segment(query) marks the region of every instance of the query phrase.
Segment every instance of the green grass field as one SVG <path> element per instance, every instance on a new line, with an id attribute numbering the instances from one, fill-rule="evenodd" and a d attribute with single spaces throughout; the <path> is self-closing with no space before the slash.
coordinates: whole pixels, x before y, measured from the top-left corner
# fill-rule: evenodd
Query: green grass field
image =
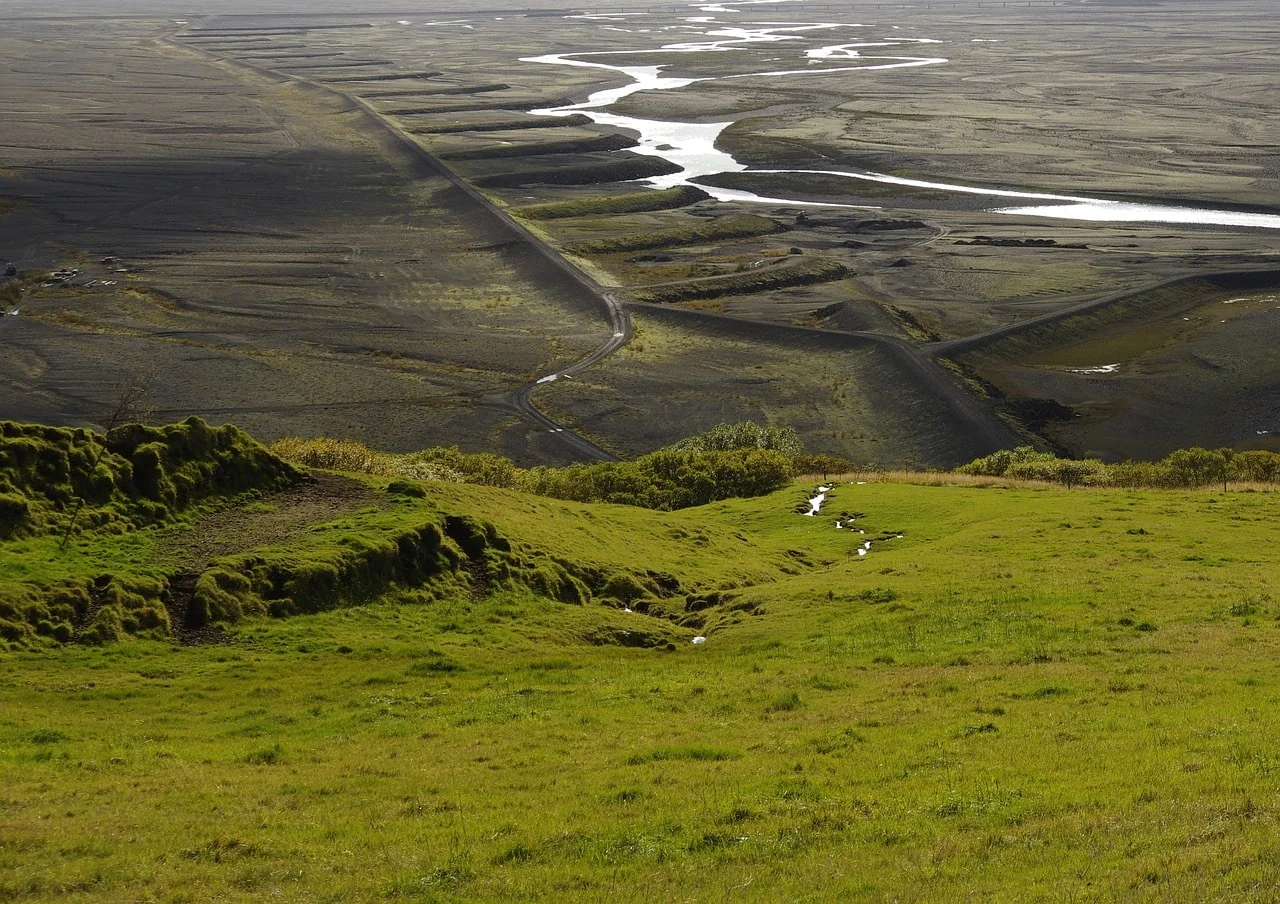
<path id="1" fill-rule="evenodd" d="M 70 644 L 0 656 L 0 900 L 167 901 L 417 901 L 1272 900 L 1280 883 L 1280 755 L 1277 751 L 1277 496 L 1264 492 L 1074 490 L 840 482 L 816 519 L 796 513 L 812 484 L 674 513 L 553 501 L 490 488 L 430 483 L 427 498 L 395 504 L 488 520 L 519 549 L 632 572 L 664 572 L 681 583 L 680 595 L 653 603 L 667 618 L 622 611 L 614 600 L 567 606 L 516 589 L 412 603 L 411 596 L 308 616 L 240 621 L 227 644 L 189 647 L 138 639 L 95 649 Z M 625 647 L 629 629 L 670 637 L 675 650 Z M 841 513 L 861 514 L 847 530 L 833 527 Z"/>

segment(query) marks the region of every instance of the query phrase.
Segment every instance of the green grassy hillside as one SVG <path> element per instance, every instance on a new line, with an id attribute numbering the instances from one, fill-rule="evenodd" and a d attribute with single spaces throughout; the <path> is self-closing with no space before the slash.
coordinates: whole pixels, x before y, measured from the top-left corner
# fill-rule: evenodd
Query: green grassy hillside
<path id="1" fill-rule="evenodd" d="M 287 598 L 317 600 L 314 615 L 225 619 L 218 634 L 18 649 L 0 655 L 0 900 L 582 901 L 1109 900 L 1268 900 L 1280 882 L 1276 726 L 1280 552 L 1274 492 L 1081 489 L 837 482 L 817 517 L 802 516 L 812 484 L 675 512 L 553 500 L 499 488 L 320 474 L 319 482 L 130 532 L 130 545 L 89 537 L 66 553 L 85 574 L 107 567 L 240 575 L 271 610 L 272 570 L 322 575 Z M 56 550 L 34 537 L 1 543 L 0 574 L 49 567 Z M 325 598 L 328 568 L 338 569 L 338 595 Z"/>

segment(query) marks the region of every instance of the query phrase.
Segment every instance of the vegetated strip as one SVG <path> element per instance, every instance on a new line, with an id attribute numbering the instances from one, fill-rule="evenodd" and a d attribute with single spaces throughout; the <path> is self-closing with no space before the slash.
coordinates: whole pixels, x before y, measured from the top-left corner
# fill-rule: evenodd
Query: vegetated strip
<path id="1" fill-rule="evenodd" d="M 213 30 L 196 29 L 182 36 L 184 39 L 217 36 L 228 37 L 235 37 L 259 35 L 282 35 L 322 30 L 343 30 L 373 28 L 373 23 L 357 23 L 355 24 L 341 24 L 319 25 L 228 28 Z"/>
<path id="2" fill-rule="evenodd" d="M 840 263 L 824 259 L 808 259 L 795 265 L 766 271 L 737 274 L 726 277 L 651 288 L 630 293 L 630 297 L 633 301 L 662 304 L 757 293 L 834 281 L 845 278 L 852 272 Z"/>
<path id="3" fill-rule="evenodd" d="M 198 46 L 204 49 L 214 49 L 214 45 L 230 47 L 239 46 L 226 43 L 230 38 L 215 36 L 208 37 L 201 35 L 190 35 L 183 38 L 184 42 L 193 42 L 193 46 Z M 249 42 L 257 44 L 264 44 L 270 42 L 274 38 L 262 36 L 236 36 L 234 39 L 242 43 Z M 292 46 L 299 47 L 312 45 L 297 44 Z"/>
<path id="4" fill-rule="evenodd" d="M 682 208 L 711 198 L 706 192 L 691 185 L 683 185 L 668 189 L 638 192 L 527 206 L 513 209 L 511 213 L 524 219 L 535 220 L 548 220 L 590 215 L 650 212 Z"/>
<path id="5" fill-rule="evenodd" d="M 480 112 L 492 111 L 513 112 L 525 112 L 532 106 L 531 102 L 527 101 L 510 101 L 484 104 L 468 103 L 443 104 L 432 106 L 426 106 L 381 110 L 381 114 L 399 116 L 432 115 L 447 113 Z M 563 101 L 558 99 L 554 102 L 558 104 Z"/>
<path id="6" fill-rule="evenodd" d="M 752 237 L 788 231 L 789 226 L 766 217 L 745 214 L 720 217 L 701 223 L 683 228 L 630 235 L 566 245 L 565 251 L 576 254 L 603 254 L 639 250 L 670 248 L 701 244 L 719 240 Z"/>
<path id="7" fill-rule="evenodd" d="M 627 181 L 672 174 L 681 170 L 681 166 L 657 157 L 636 155 L 604 162 L 566 167 L 533 169 L 482 176 L 471 181 L 479 187 L 498 188 L 511 188 L 534 184 L 577 185 Z"/>
<path id="8" fill-rule="evenodd" d="M 233 53 L 238 51 L 251 52 L 294 50 L 317 52 L 313 45 L 302 43 L 279 44 L 271 42 L 266 39 L 260 39 L 263 43 L 218 43 L 216 46 L 212 43 L 201 45 L 202 49 Z M 343 51 L 323 51 L 327 55 L 339 55 Z"/>
<path id="9" fill-rule="evenodd" d="M 269 48 L 263 48 L 266 52 L 256 53 L 242 52 L 236 53 L 241 59 L 263 62 L 268 62 L 275 60 L 314 59 L 340 57 L 345 55 L 341 52 L 315 52 L 281 53 Z"/>
<path id="10" fill-rule="evenodd" d="M 496 92 L 510 89 L 510 85 L 503 83 L 487 83 L 489 84 L 450 86 L 434 88 L 400 89 L 363 92 L 363 96 L 370 99 L 400 97 L 418 97 L 460 95 L 469 95 Z"/>
<path id="11" fill-rule="evenodd" d="M 1180 279 L 1137 292 L 1113 295 L 980 334 L 930 346 L 933 354 L 958 355 L 979 351 L 1001 358 L 1014 359 L 1024 354 L 1081 340 L 1095 335 L 1100 331 L 1150 319 L 1161 319 L 1194 308 L 1219 295 L 1258 290 L 1271 290 L 1280 287 L 1280 270 L 1212 274 Z"/>
<path id="12" fill-rule="evenodd" d="M 486 147 L 451 150 L 437 154 L 441 159 L 454 160 L 494 159 L 621 150 L 634 147 L 639 143 L 631 137 L 618 133 L 569 140 L 524 144 L 503 144 Z"/>
<path id="13" fill-rule="evenodd" d="M 402 80 L 429 79 L 443 75 L 443 71 L 417 71 L 386 74 L 380 74 L 356 76 L 349 76 L 325 78 L 325 82 L 333 83 L 356 82 L 373 82 Z"/>
<path id="14" fill-rule="evenodd" d="M 335 62 L 315 64 L 279 66 L 274 68 L 284 71 L 296 71 L 330 69 L 348 69 L 370 67 L 380 67 L 395 64 L 391 60 L 369 60 L 367 61 Z"/>
<path id="15" fill-rule="evenodd" d="M 435 124 L 415 124 L 405 130 L 414 134 L 447 134 L 463 132 L 479 132 L 557 128 L 572 126 L 590 125 L 592 121 L 583 115 L 575 114 L 571 116 L 555 119 L 543 117 L 530 117 L 526 119 L 509 119 L 472 123 L 455 122 Z M 374 97 L 378 95 L 369 94 L 365 97 Z"/>

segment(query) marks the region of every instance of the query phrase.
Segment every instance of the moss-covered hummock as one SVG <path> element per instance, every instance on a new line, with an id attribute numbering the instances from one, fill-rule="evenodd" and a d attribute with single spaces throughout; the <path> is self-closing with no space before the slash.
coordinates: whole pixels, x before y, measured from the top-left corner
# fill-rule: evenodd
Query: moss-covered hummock
<path id="1" fill-rule="evenodd" d="M 153 541 L 146 528 L 174 521 L 196 504 L 221 502 L 248 493 L 271 493 L 300 483 L 304 475 L 234 426 L 212 427 L 194 416 L 179 424 L 157 428 L 127 424 L 104 435 L 85 429 L 0 422 L 0 541 L 10 541 L 0 560 L 0 639 L 23 645 L 43 636 L 55 640 L 109 641 L 127 634 L 168 634 L 172 626 L 164 604 L 169 582 L 151 566 L 126 567 L 124 556 L 142 554 Z"/>
<path id="2" fill-rule="evenodd" d="M 228 496 L 251 491 L 269 492 L 297 484 L 303 477 L 297 469 L 273 455 L 236 426 L 212 427 L 194 416 L 176 425 L 156 428 L 132 424 L 113 429 L 107 436 L 82 428 L 64 428 L 0 422 L 0 539 L 62 531 L 71 527 L 88 528 L 111 527 L 118 531 L 166 520 L 192 504 L 212 496 Z"/>

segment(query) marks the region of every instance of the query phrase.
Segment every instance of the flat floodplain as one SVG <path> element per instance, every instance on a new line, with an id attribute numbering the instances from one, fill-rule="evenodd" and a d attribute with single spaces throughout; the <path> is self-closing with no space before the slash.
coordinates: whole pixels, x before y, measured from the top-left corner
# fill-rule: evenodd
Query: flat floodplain
<path id="1" fill-rule="evenodd" d="M 799 3 L 769 5 L 767 22 L 752 5 L 654 8 L 589 15 L 408 16 L 302 35 L 311 50 L 342 55 L 330 66 L 271 57 L 283 20 L 261 19 L 252 64 L 298 74 L 361 96 L 514 214 L 529 209 L 535 233 L 620 297 L 763 323 L 864 332 L 929 347 L 1182 279 L 1275 270 L 1275 128 L 1267 63 L 1276 17 L 1256 3 L 1162 4 L 1158 17 L 1123 4 L 858 6 L 840 12 Z M 1180 346 L 1157 366 L 1139 356 L 1125 365 L 1137 382 L 1096 380 L 1032 360 L 1030 376 L 978 361 L 978 374 L 1009 396 L 1051 396 L 1085 419 L 1049 432 L 1065 449 L 1155 455 L 1189 436 L 1217 445 L 1256 439 L 1256 383 L 1214 379 L 1197 348 Z M 601 214 L 600 203 L 643 188 L 691 181 L 716 197 L 639 213 Z M 232 34 L 229 19 L 181 34 L 183 43 L 245 59 L 248 24 Z M 1245 369 L 1261 366 L 1262 346 L 1208 323 L 1200 342 L 1234 347 Z M 772 218 L 776 227 L 757 237 L 715 232 L 715 223 L 747 215 Z M 873 394 L 913 380 L 911 374 L 872 374 L 852 363 L 849 378 Z M 1213 421 L 1177 411 L 1189 393 L 1225 415 Z M 547 404 L 565 413 L 575 406 L 564 384 L 545 389 Z M 666 160 L 685 166 L 684 174 L 655 169 Z M 548 202 L 562 208 L 553 220 L 539 214 Z M 659 362 L 649 362 L 655 380 L 669 379 Z M 916 453 L 895 443 L 892 454 L 903 460 Z M 809 436 L 828 436 L 843 429 L 832 423 Z M 620 427 L 619 449 L 636 442 Z M 424 56 L 437 74 L 422 75 Z"/>
<path id="2" fill-rule="evenodd" d="M 546 276 L 526 250 L 508 245 L 469 201 L 438 174 L 425 171 L 334 99 L 225 67 L 153 40 L 158 23 L 111 22 L 105 27 L 76 22 L 19 23 L 1 39 L 15 69 L 0 85 L 7 113 L 0 193 L 23 199 L 19 209 L 0 208 L 0 255 L 30 269 L 16 317 L 2 318 L 6 418 L 89 423 L 110 407 L 118 385 L 152 375 L 147 403 L 161 419 L 191 412 L 252 426 L 267 437 L 292 433 L 360 435 L 383 447 L 417 448 L 437 442 L 506 447 L 512 452 L 554 458 L 561 452 L 528 447 L 520 419 L 486 399 L 584 354 L 606 321 L 578 289 Z M 64 282 L 44 277 L 54 267 L 77 271 Z"/>
<path id="3" fill-rule="evenodd" d="M 1140 6 L 1110 3 L 978 4 L 947 5 L 708 4 L 621 8 L 614 14 L 559 9 L 384 12 L 236 13 L 198 19 L 14 19 L 3 40 L 13 66 L 3 81 L 0 249 L 37 275 L 57 267 L 78 269 L 67 282 L 23 284 L 19 317 L 0 320 L 11 347 L 3 375 L 17 388 L 6 416 L 84 423 L 109 404 L 110 386 L 144 365 L 170 376 L 152 402 L 160 415 L 232 418 L 263 435 L 336 433 L 402 449 L 442 442 L 503 449 L 529 462 L 572 455 L 512 395 L 522 392 L 606 449 L 627 453 L 656 445 L 630 418 L 607 424 L 564 379 L 535 385 L 610 340 L 606 306 L 666 305 L 713 338 L 731 328 L 799 388 L 797 329 L 855 335 L 843 380 L 898 421 L 910 420 L 918 397 L 957 416 L 925 444 L 887 439 L 878 462 L 953 466 L 979 446 L 1042 439 L 1073 453 L 1158 456 L 1181 444 L 1267 445 L 1276 414 L 1269 343 L 1277 313 L 1263 308 L 1249 324 L 1206 316 L 1195 334 L 1174 329 L 1185 311 L 1147 311 L 1098 335 L 1064 332 L 1046 356 L 949 358 L 944 347 L 1113 298 L 1120 313 L 1153 287 L 1248 274 L 1263 297 L 1277 290 L 1277 134 L 1270 55 L 1280 27 L 1269 5 L 1249 0 Z M 802 423 L 811 446 L 850 455 L 839 436 L 877 432 L 879 421 L 775 398 L 763 405 L 773 423 Z M 716 379 L 687 387 L 709 401 L 687 411 L 687 432 L 711 427 L 711 412 L 741 407 L 734 387 Z M 663 401 L 640 393 L 619 402 L 646 423 L 669 420 Z M 647 385 L 670 385 L 688 377 L 667 359 L 640 360 Z M 1026 401 L 1071 413 L 1054 425 L 1018 419 Z M 866 368 L 858 353 L 870 341 L 888 352 L 894 367 Z M 608 356 L 590 366 L 603 385 L 629 381 Z M 682 188 L 651 207 L 619 198 Z M 1127 329 L 1122 361 L 1095 360 Z"/>
<path id="4" fill-rule="evenodd" d="M 903 485 L 838 481 L 814 519 L 795 513 L 810 486 L 668 514 L 611 506 L 583 506 L 475 487 L 432 485 L 426 506 L 492 521 L 506 537 L 556 555 L 668 570 L 690 588 L 730 587 L 734 603 L 698 630 L 599 605 L 573 606 L 516 594 L 415 605 L 375 605 L 298 618 L 241 622 L 226 645 L 181 648 L 149 641 L 5 655 L 0 675 L 0 888 L 10 900 L 601 900 L 1062 900 L 1270 900 L 1277 883 L 1276 729 L 1277 571 L 1274 493 L 1121 491 Z M 600 644 L 602 625 L 672 631 L 675 651 Z M 845 511 L 872 536 L 894 535 L 859 557 L 862 535 L 831 525 Z"/>

